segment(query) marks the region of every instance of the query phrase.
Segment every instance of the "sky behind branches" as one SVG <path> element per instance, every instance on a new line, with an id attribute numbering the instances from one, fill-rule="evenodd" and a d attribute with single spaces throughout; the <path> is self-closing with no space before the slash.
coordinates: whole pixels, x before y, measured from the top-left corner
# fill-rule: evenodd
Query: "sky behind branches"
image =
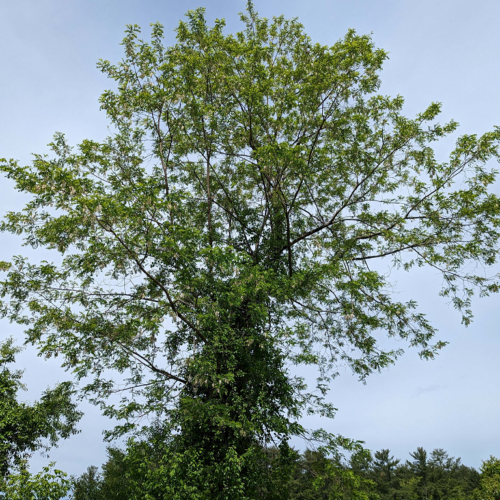
<path id="1" fill-rule="evenodd" d="M 245 9 L 245 0 L 21 0 L 12 2 L 0 1 L 0 157 L 15 158 L 27 165 L 31 153 L 48 153 L 47 145 L 55 131 L 64 132 L 73 145 L 84 139 L 102 140 L 108 133 L 106 117 L 99 109 L 99 95 L 112 85 L 95 67 L 100 57 L 116 63 L 122 56 L 121 41 L 126 23 L 140 25 L 147 40 L 150 23 L 158 21 L 165 25 L 166 45 L 175 43 L 174 29 L 186 11 L 204 5 L 208 20 L 225 17 L 228 31 L 239 31 L 238 12 Z M 398 458 L 406 459 L 417 447 L 442 448 L 475 468 L 492 454 L 500 458 L 500 296 L 475 301 L 475 320 L 467 330 L 461 325 L 459 315 L 438 294 L 441 282 L 432 271 L 418 271 L 408 274 L 392 272 L 401 299 L 416 298 L 440 331 L 439 338 L 451 342 L 434 362 L 423 362 L 411 348 L 390 370 L 371 376 L 363 386 L 347 370 L 333 383 L 329 398 L 339 410 L 335 421 L 309 420 L 305 425 L 325 427 L 329 431 L 365 441 L 369 449 L 389 448 Z M 406 97 L 405 113 L 412 116 L 434 101 L 443 102 L 442 123 L 454 117 L 460 124 L 459 133 L 483 133 L 500 124 L 500 101 L 498 97 L 500 38 L 500 2 L 496 0 L 300 0 L 254 0 L 260 16 L 298 17 L 313 41 L 331 45 L 353 27 L 359 34 L 372 33 L 376 45 L 388 51 L 390 58 L 383 67 L 381 93 Z M 106 459 L 101 430 L 112 426 L 95 408 L 83 403 L 86 414 L 80 425 L 82 432 L 49 454 L 63 471 L 79 474 L 90 464 L 99 465 Z M 55 381 L 69 378 L 59 367 L 58 360 L 43 361 L 29 348 L 19 358 L 19 366 L 26 369 L 25 381 L 30 388 L 25 397 L 33 399 Z M 0 260 L 9 260 L 13 254 L 25 253 L 38 260 L 55 258 L 50 252 L 37 252 L 21 247 L 18 237 L 1 234 Z M 20 208 L 27 198 L 16 193 L 8 180 L 0 179 L 0 214 Z M 3 321 L 0 337 L 14 335 L 22 341 L 22 329 Z M 441 160 L 452 147 L 456 135 L 436 147 Z M 33 466 L 38 469 L 48 459 L 35 456 Z"/>

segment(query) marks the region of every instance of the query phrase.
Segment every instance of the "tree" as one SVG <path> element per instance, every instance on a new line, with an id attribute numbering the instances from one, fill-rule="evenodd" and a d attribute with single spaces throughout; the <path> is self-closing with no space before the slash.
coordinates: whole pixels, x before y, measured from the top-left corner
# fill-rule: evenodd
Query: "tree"
<path id="1" fill-rule="evenodd" d="M 363 449 L 351 454 L 349 462 L 350 468 L 356 473 L 364 477 L 368 477 L 371 473 L 373 465 L 373 457 L 371 451 Z"/>
<path id="2" fill-rule="evenodd" d="M 492 456 L 487 460 L 483 461 L 480 470 L 481 474 L 479 487 L 475 491 L 475 497 L 479 500 L 496 500 L 500 499 L 500 460 Z"/>
<path id="3" fill-rule="evenodd" d="M 390 449 L 382 449 L 381 451 L 377 451 L 374 455 L 373 466 L 374 478 L 378 485 L 379 491 L 381 493 L 387 498 L 393 498 L 392 491 L 394 485 L 396 470 L 400 460 L 398 459 L 394 459 L 394 456 L 390 456 Z"/>
<path id="4" fill-rule="evenodd" d="M 327 457 L 324 451 L 318 451 L 306 450 L 296 463 L 293 471 L 292 478 L 286 488 L 285 498 L 292 500 L 341 499 L 378 500 L 379 496 L 374 491 L 375 482 L 364 478 L 351 468 L 347 466 L 337 457 L 333 459 Z"/>
<path id="5" fill-rule="evenodd" d="M 406 465 L 413 474 L 413 475 L 419 479 L 418 486 L 418 498 L 421 500 L 428 500 L 429 496 L 429 484 L 428 477 L 429 467 L 427 451 L 422 447 L 418 447 L 416 451 L 409 454 L 414 459 L 411 461 L 407 461 Z"/>
<path id="6" fill-rule="evenodd" d="M 330 48 L 313 43 L 296 20 L 259 18 L 249 1 L 242 33 L 225 34 L 223 20 L 208 27 L 202 9 L 189 12 L 187 21 L 179 23 L 176 45 L 164 47 L 162 25 L 153 24 L 150 44 L 139 39 L 139 27 L 129 26 L 124 40 L 125 58 L 115 65 L 103 60 L 98 65 L 118 86 L 104 93 L 100 100 L 114 131 L 104 142 L 86 140 L 72 150 L 61 133 L 52 142 L 53 158 L 37 154 L 31 166 L 20 166 L 13 160 L 1 162 L 1 170 L 32 198 L 23 211 L 7 215 L 1 230 L 23 234 L 27 245 L 51 249 L 60 254 L 63 262 L 34 264 L 21 256 L 1 265 L 7 274 L 1 285 L 5 317 L 25 325 L 27 338 L 46 356 L 63 356 L 63 365 L 78 378 L 95 377 L 83 390 L 108 414 L 124 421 L 111 435 L 132 431 L 146 414 L 164 429 L 163 459 L 156 467 L 170 480 L 172 498 L 254 498 L 270 476 L 264 473 L 267 446 L 276 446 L 286 458 L 289 437 L 297 435 L 325 441 L 330 446 L 350 443 L 318 430 L 309 435 L 298 421 L 308 411 L 332 417 L 334 409 L 324 398 L 339 365 L 348 365 L 362 379 L 394 362 L 403 350 L 382 348 L 376 338 L 385 334 L 419 348 L 421 357 L 431 359 L 444 345 L 414 301 L 397 301 L 387 277 L 371 264 L 380 260 L 409 270 L 427 265 L 442 273 L 445 294 L 462 313 L 465 324 L 471 320 L 470 299 L 476 289 L 483 295 L 498 291 L 498 281 L 473 271 L 496 262 L 500 208 L 498 198 L 487 189 L 496 177 L 486 162 L 498 156 L 500 131 L 460 137 L 447 162 L 437 162 L 431 144 L 456 130 L 458 123 L 436 124 L 441 105 L 434 103 L 413 119 L 402 115 L 403 99 L 377 95 L 380 69 L 387 55 L 368 38 L 351 31 Z M 318 392 L 307 388 L 292 366 L 318 366 Z M 110 395 L 120 389 L 124 398 L 114 403 Z"/>
<path id="7" fill-rule="evenodd" d="M 67 474 L 57 469 L 53 469 L 54 463 L 49 464 L 49 466 L 43 467 L 42 471 L 34 475 L 30 474 L 24 462 L 18 471 L 9 475 L 5 480 L 0 483 L 0 498 L 11 500 L 60 500 L 64 499 L 71 489 L 71 481 L 67 478 Z"/>
<path id="8" fill-rule="evenodd" d="M 46 449 L 57 444 L 60 439 L 64 439 L 77 432 L 76 425 L 82 414 L 71 399 L 74 391 L 70 383 L 64 382 L 51 389 L 46 390 L 39 401 L 31 405 L 19 402 L 17 398 L 18 390 L 25 388 L 21 382 L 22 372 L 18 370 L 12 370 L 7 366 L 15 361 L 15 355 L 21 350 L 13 345 L 13 341 L 10 339 L 0 344 L 0 481 L 10 475 L 15 467 L 22 466 L 24 460 L 37 450 L 42 448 Z M 26 477 L 22 471 L 20 477 Z"/>
<path id="9" fill-rule="evenodd" d="M 112 447 L 108 447 L 107 450 L 108 459 L 102 466 L 103 471 L 102 476 L 102 498 L 109 500 L 118 500 L 131 497 L 129 485 L 126 457 L 125 453 L 118 448 Z"/>
<path id="10" fill-rule="evenodd" d="M 148 481 L 148 469 L 154 469 L 161 460 L 161 455 L 145 442 L 139 443 L 130 443 L 126 451 L 111 446 L 107 447 L 107 460 L 102 466 L 102 472 L 99 472 L 97 467 L 93 466 L 88 467 L 86 472 L 79 476 L 73 478 L 73 500 L 118 500 L 136 498 L 142 498 L 143 487 Z"/>
<path id="11" fill-rule="evenodd" d="M 451 457 L 442 449 L 436 449 L 431 453 L 429 462 L 430 470 L 429 480 L 431 484 L 431 488 L 432 498 L 438 500 L 443 499 L 463 499 L 472 498 L 474 489 L 479 485 L 479 475 L 478 471 L 461 463 L 461 459 Z"/>
<path id="12" fill-rule="evenodd" d="M 105 498 L 102 493 L 103 479 L 99 473 L 97 467 L 93 466 L 89 466 L 86 472 L 80 476 L 73 479 L 73 500 L 100 500 Z"/>

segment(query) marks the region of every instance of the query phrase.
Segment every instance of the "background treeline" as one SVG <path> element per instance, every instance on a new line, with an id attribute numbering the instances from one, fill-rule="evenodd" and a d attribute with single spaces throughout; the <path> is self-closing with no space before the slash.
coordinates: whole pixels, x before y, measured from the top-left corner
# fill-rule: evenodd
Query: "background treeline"
<path id="1" fill-rule="evenodd" d="M 324 452 L 308 450 L 302 453 L 294 452 L 285 461 L 276 448 L 267 451 L 268 463 L 263 465 L 263 471 L 278 464 L 282 469 L 282 475 L 273 474 L 277 479 L 272 491 L 261 491 L 260 499 L 316 500 L 345 499 L 374 500 L 432 500 L 459 499 L 500 500 L 500 460 L 493 457 L 483 462 L 480 471 L 462 464 L 460 458 L 452 458 L 444 449 L 436 449 L 429 453 L 419 446 L 406 461 L 395 458 L 387 448 L 373 453 L 366 450 L 355 453 L 347 460 L 328 459 Z M 148 498 L 163 498 L 161 480 L 162 459 L 153 445 L 144 442 L 131 444 L 126 451 L 112 447 L 108 448 L 108 458 L 101 471 L 92 465 L 81 476 L 73 478 L 73 499 L 78 500 L 116 500 L 143 498 L 143 490 L 152 491 L 151 481 L 158 481 L 157 495 Z"/>

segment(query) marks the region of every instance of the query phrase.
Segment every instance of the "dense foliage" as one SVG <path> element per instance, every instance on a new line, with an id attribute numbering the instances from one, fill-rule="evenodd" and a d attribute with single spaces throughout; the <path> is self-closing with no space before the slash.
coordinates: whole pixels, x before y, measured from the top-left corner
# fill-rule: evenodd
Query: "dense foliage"
<path id="1" fill-rule="evenodd" d="M 372 454 L 366 450 L 353 454 L 348 461 L 329 458 L 322 452 L 307 450 L 302 454 L 294 453 L 289 476 L 275 486 L 275 490 L 279 489 L 283 499 L 296 500 L 356 499 L 363 500 L 457 500 L 464 499 L 489 500 L 500 498 L 500 461 L 492 457 L 483 463 L 480 473 L 473 468 L 463 465 L 460 460 L 449 456 L 443 449 L 437 449 L 430 453 L 419 447 L 415 452 L 410 453 L 410 459 L 404 462 L 391 456 L 390 451 L 385 449 Z M 115 448 L 108 448 L 108 459 L 100 473 L 96 467 L 89 467 L 87 472 L 75 479 L 74 500 L 144 499 L 147 491 L 151 500 L 167 498 L 160 490 L 151 494 L 147 484 L 150 477 L 146 470 L 158 466 L 153 448 L 142 443 L 142 459 L 138 460 L 132 456 L 139 451 L 137 447 L 130 447 L 125 451 Z M 256 498 L 273 498 L 268 491 L 261 491 Z M 278 450 L 266 450 L 270 454 L 277 455 Z"/>
<path id="2" fill-rule="evenodd" d="M 54 463 L 49 465 L 36 474 L 31 474 L 24 463 L 18 470 L 9 475 L 2 483 L 0 489 L 0 498 L 7 500 L 63 500 L 67 498 L 72 489 L 72 483 L 67 474 L 57 469 L 53 469 Z"/>
<path id="3" fill-rule="evenodd" d="M 0 498 L 12 500 L 58 500 L 65 497 L 71 488 L 71 482 L 63 472 L 51 469 L 52 464 L 33 476 L 27 469 L 27 459 L 39 449 L 47 450 L 61 439 L 65 439 L 77 432 L 76 426 L 82 414 L 72 400 L 74 392 L 72 384 L 65 382 L 45 391 L 39 400 L 31 404 L 18 401 L 18 391 L 25 388 L 21 381 L 22 372 L 11 368 L 20 349 L 10 339 L 0 343 Z"/>
<path id="4" fill-rule="evenodd" d="M 12 340 L 0 343 L 0 481 L 10 475 L 15 468 L 23 464 L 24 460 L 37 450 L 56 445 L 59 440 L 66 438 L 77 432 L 76 425 L 82 415 L 72 400 L 74 391 L 71 384 L 66 382 L 44 392 L 39 401 L 35 401 L 32 405 L 18 401 L 18 391 L 25 388 L 21 382 L 22 372 L 18 370 L 13 370 L 9 367 L 14 363 L 16 354 L 20 349 L 14 346 Z"/>
<path id="5" fill-rule="evenodd" d="M 3 316 L 25 326 L 26 337 L 44 356 L 62 356 L 64 366 L 87 384 L 82 390 L 107 414 L 122 420 L 111 436 L 138 430 L 138 422 L 155 422 L 162 434 L 157 468 L 145 468 L 152 494 L 174 499 L 249 499 L 263 493 L 280 498 L 279 483 L 289 477 L 294 455 L 287 442 L 294 435 L 322 441 L 326 450 L 335 454 L 339 444 L 355 450 L 355 444 L 320 430 L 310 433 L 298 423 L 305 412 L 333 416 L 334 409 L 324 398 L 339 365 L 347 365 L 362 379 L 394 362 L 403 349 L 381 347 L 380 337 L 385 335 L 419 349 L 421 357 L 432 358 L 444 345 L 414 301 L 398 301 L 387 275 L 371 264 L 378 261 L 407 270 L 429 265 L 443 275 L 443 290 L 469 323 L 471 294 L 498 292 L 498 281 L 482 272 L 497 259 L 500 200 L 487 188 L 496 178 L 487 161 L 498 156 L 500 128 L 486 134 L 461 136 L 446 162 L 437 161 L 431 144 L 456 130 L 457 123 L 437 124 L 440 105 L 435 103 L 412 119 L 402 115 L 403 99 L 377 95 L 380 68 L 387 55 L 368 38 L 351 31 L 330 48 L 313 43 L 296 20 L 259 18 L 249 2 L 242 32 L 226 35 L 221 19 L 208 27 L 202 8 L 190 13 L 177 29 L 177 44 L 164 47 L 162 25 L 153 24 L 150 44 L 139 39 L 139 27 L 130 25 L 124 40 L 125 58 L 116 65 L 101 60 L 100 67 L 117 85 L 102 95 L 101 104 L 111 122 L 113 134 L 102 142 L 86 140 L 73 150 L 59 133 L 52 144 L 53 156 L 37 155 L 29 167 L 2 159 L 0 168 L 20 191 L 32 195 L 24 210 L 7 214 L 0 229 L 23 235 L 25 244 L 58 252 L 56 262 L 33 263 L 21 256 L 0 264 L 6 275 L 0 285 Z M 317 390 L 308 388 L 293 366 L 311 365 L 318 368 Z"/>
<path id="6" fill-rule="evenodd" d="M 492 456 L 489 460 L 483 462 L 481 469 L 481 476 L 480 487 L 477 493 L 477 498 L 481 500 L 500 500 L 500 460 Z"/>

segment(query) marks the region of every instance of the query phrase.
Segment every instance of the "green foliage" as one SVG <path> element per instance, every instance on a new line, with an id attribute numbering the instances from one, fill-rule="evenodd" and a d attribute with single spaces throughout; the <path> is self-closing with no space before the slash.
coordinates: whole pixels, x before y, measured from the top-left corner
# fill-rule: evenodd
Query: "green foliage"
<path id="1" fill-rule="evenodd" d="M 370 500 L 377 500 L 378 496 L 375 491 L 375 483 L 357 474 L 353 469 L 346 466 L 337 460 L 329 459 L 323 451 L 306 450 L 297 462 L 293 472 L 292 478 L 285 487 L 286 494 L 285 498 L 296 500 L 345 499 Z"/>
<path id="2" fill-rule="evenodd" d="M 131 498 L 127 470 L 126 455 L 123 451 L 117 448 L 108 447 L 107 451 L 108 455 L 108 460 L 102 467 L 102 485 L 101 490 L 105 499 L 114 500 L 119 500 L 125 498 Z"/>
<path id="3" fill-rule="evenodd" d="M 416 489 L 418 499 L 427 499 L 429 495 L 428 488 L 428 463 L 427 452 L 422 447 L 418 447 L 416 451 L 409 454 L 413 460 L 405 462 L 407 467 L 412 473 L 414 477 L 419 480 L 413 484 Z"/>
<path id="4" fill-rule="evenodd" d="M 54 463 L 52 463 L 34 476 L 29 472 L 23 463 L 18 472 L 11 474 L 4 480 L 0 484 L 0 498 L 4 498 L 7 500 L 60 500 L 64 499 L 71 489 L 71 480 L 67 478 L 67 474 L 57 469 L 53 469 Z"/>
<path id="5" fill-rule="evenodd" d="M 269 500 L 287 499 L 286 487 L 297 454 L 284 445 L 279 449 L 258 449 L 255 445 L 240 459 L 233 449 L 229 449 L 224 457 L 214 446 L 211 457 L 220 456 L 219 463 L 214 458 L 211 462 L 202 454 L 207 449 L 191 447 L 188 451 L 179 450 L 175 441 L 156 429 L 145 440 L 131 439 L 128 444 L 125 453 L 115 449 L 109 449 L 109 460 L 103 467 L 103 498 L 115 498 L 105 493 L 114 489 L 112 485 L 117 483 L 123 496 L 135 500 L 147 497 L 149 499 L 208 498 L 206 491 L 213 491 L 222 484 L 223 490 L 218 497 L 230 499 L 234 495 L 246 495 L 250 498 L 265 498 Z"/>
<path id="6" fill-rule="evenodd" d="M 500 499 L 500 460 L 492 456 L 491 456 L 489 460 L 483 461 L 480 469 L 481 471 L 481 478 L 479 487 L 475 491 L 475 498 L 479 500 L 496 500 Z"/>
<path id="7" fill-rule="evenodd" d="M 457 459 L 450 457 L 443 449 L 436 449 L 429 455 L 421 448 L 411 454 L 413 461 L 402 464 L 391 456 L 388 449 L 375 452 L 374 459 L 369 451 L 361 449 L 352 454 L 348 463 L 336 452 L 332 458 L 324 449 L 308 450 L 301 454 L 288 449 L 286 457 L 276 447 L 262 450 L 266 465 L 261 469 L 263 474 L 271 474 L 265 488 L 257 488 L 254 498 L 266 500 L 330 500 L 334 499 L 385 500 L 464 500 L 472 498 L 489 500 L 495 497 L 490 495 L 498 485 L 498 460 L 492 458 L 483 464 L 481 477 L 475 469 L 465 466 Z M 178 488 L 188 487 L 179 477 L 190 475 L 185 471 L 169 475 L 164 474 L 165 452 L 159 451 L 160 437 L 157 433 L 156 440 L 131 441 L 126 449 L 108 448 L 108 461 L 102 466 L 103 474 L 98 474 L 96 468 L 91 468 L 75 481 L 80 488 L 75 488 L 74 500 L 85 499 L 101 500 L 116 499 L 157 499 L 176 498 Z M 420 464 L 424 456 L 427 476 L 424 481 Z M 191 489 L 192 498 L 204 498 Z"/>
<path id="8" fill-rule="evenodd" d="M 378 95 L 379 73 L 387 54 L 353 31 L 330 47 L 312 43 L 297 20 L 259 18 L 249 1 L 241 33 L 225 34 L 223 20 L 208 27 L 202 9 L 191 11 L 177 29 L 177 44 L 164 48 L 162 25 L 153 24 L 150 44 L 140 39 L 138 26 L 128 26 L 124 42 L 125 58 L 115 65 L 103 60 L 98 65 L 117 85 L 102 95 L 101 102 L 115 132 L 103 142 L 86 140 L 72 150 L 61 133 L 51 143 L 53 156 L 36 155 L 31 166 L 21 166 L 13 160 L 0 162 L 0 168 L 19 190 L 32 196 L 23 211 L 8 213 L 0 229 L 23 235 L 26 245 L 57 250 L 63 262 L 34 264 L 20 256 L 0 266 L 7 273 L 0 286 L 3 316 L 25 326 L 27 338 L 46 356 L 63 356 L 63 365 L 79 379 L 94 378 L 83 390 L 108 415 L 123 421 L 110 436 L 136 431 L 141 416 L 157 422 L 163 436 L 156 467 L 143 466 L 148 495 L 179 499 L 226 498 L 233 500 L 252 498 L 279 482 L 292 454 L 287 444 L 291 436 L 307 436 L 355 449 L 354 443 L 319 432 L 308 433 L 298 422 L 305 412 L 333 417 L 335 409 L 324 400 L 329 383 L 341 364 L 349 366 L 361 379 L 393 363 L 403 350 L 382 348 L 376 338 L 382 333 L 418 348 L 422 358 L 431 359 L 445 344 L 434 339 L 435 331 L 414 301 L 398 302 L 387 276 L 369 267 L 372 261 L 382 260 L 407 270 L 428 265 L 443 274 L 443 295 L 449 296 L 467 324 L 471 319 L 471 294 L 498 292 L 498 282 L 473 271 L 496 263 L 500 220 L 500 200 L 487 189 L 497 175 L 486 163 L 498 155 L 500 131 L 459 137 L 447 162 L 437 162 L 431 144 L 456 130 L 457 123 L 437 124 L 440 105 L 435 103 L 412 119 L 402 115 L 403 99 Z M 308 389 L 302 378 L 293 375 L 293 365 L 318 367 L 318 391 Z M 323 477 L 322 488 L 338 473 L 347 491 L 359 480 L 336 469 Z M 278 465 L 265 468 L 271 444 L 281 451 Z M 129 461 L 139 456 L 145 444 L 131 444 Z M 117 402 L 110 397 L 117 390 L 124 396 Z"/>
<path id="9" fill-rule="evenodd" d="M 460 459 L 451 458 L 443 449 L 434 449 L 430 455 L 420 446 L 415 452 L 409 453 L 412 459 L 403 464 L 391 457 L 389 450 L 382 450 L 376 453 L 381 460 L 378 466 L 374 464 L 372 471 L 365 472 L 366 477 L 372 477 L 377 484 L 377 490 L 381 500 L 389 499 L 428 500 L 453 500 L 470 498 L 479 481 L 479 475 L 476 470 L 461 464 Z"/>
<path id="10" fill-rule="evenodd" d="M 374 479 L 378 487 L 378 491 L 383 495 L 387 497 L 391 497 L 395 486 L 396 474 L 396 469 L 400 461 L 392 456 L 390 456 L 390 452 L 387 448 L 382 450 L 375 452 L 374 459 L 372 465 Z"/>
<path id="11" fill-rule="evenodd" d="M 107 448 L 108 459 L 102 467 L 102 473 L 99 472 L 97 467 L 93 466 L 88 467 L 86 472 L 80 476 L 72 478 L 73 488 L 73 500 L 112 500 L 133 499 L 132 483 L 129 478 L 133 476 L 130 458 L 125 452 L 117 448 L 111 447 Z"/>
<path id="12" fill-rule="evenodd" d="M 102 486 L 103 480 L 98 472 L 98 468 L 94 466 L 89 466 L 84 474 L 73 480 L 73 500 L 98 500 L 102 498 Z"/>
<path id="13" fill-rule="evenodd" d="M 461 499 L 469 498 L 470 494 L 478 484 L 479 475 L 477 471 L 462 464 L 459 458 L 455 459 L 451 457 L 442 449 L 436 449 L 430 454 L 430 458 L 428 462 L 428 477 L 430 496 L 436 499 L 454 498 Z"/>
<path id="14" fill-rule="evenodd" d="M 7 366 L 15 361 L 15 355 L 21 350 L 14 346 L 12 340 L 0 343 L 0 477 L 7 477 L 13 468 L 20 465 L 25 458 L 38 449 L 56 445 L 60 438 L 64 439 L 77 432 L 76 425 L 82 414 L 71 399 L 74 392 L 71 384 L 67 382 L 62 383 L 51 389 L 47 389 L 39 400 L 32 405 L 17 401 L 18 390 L 24 388 L 21 379 L 22 373 L 18 370 L 12 370 Z"/>

